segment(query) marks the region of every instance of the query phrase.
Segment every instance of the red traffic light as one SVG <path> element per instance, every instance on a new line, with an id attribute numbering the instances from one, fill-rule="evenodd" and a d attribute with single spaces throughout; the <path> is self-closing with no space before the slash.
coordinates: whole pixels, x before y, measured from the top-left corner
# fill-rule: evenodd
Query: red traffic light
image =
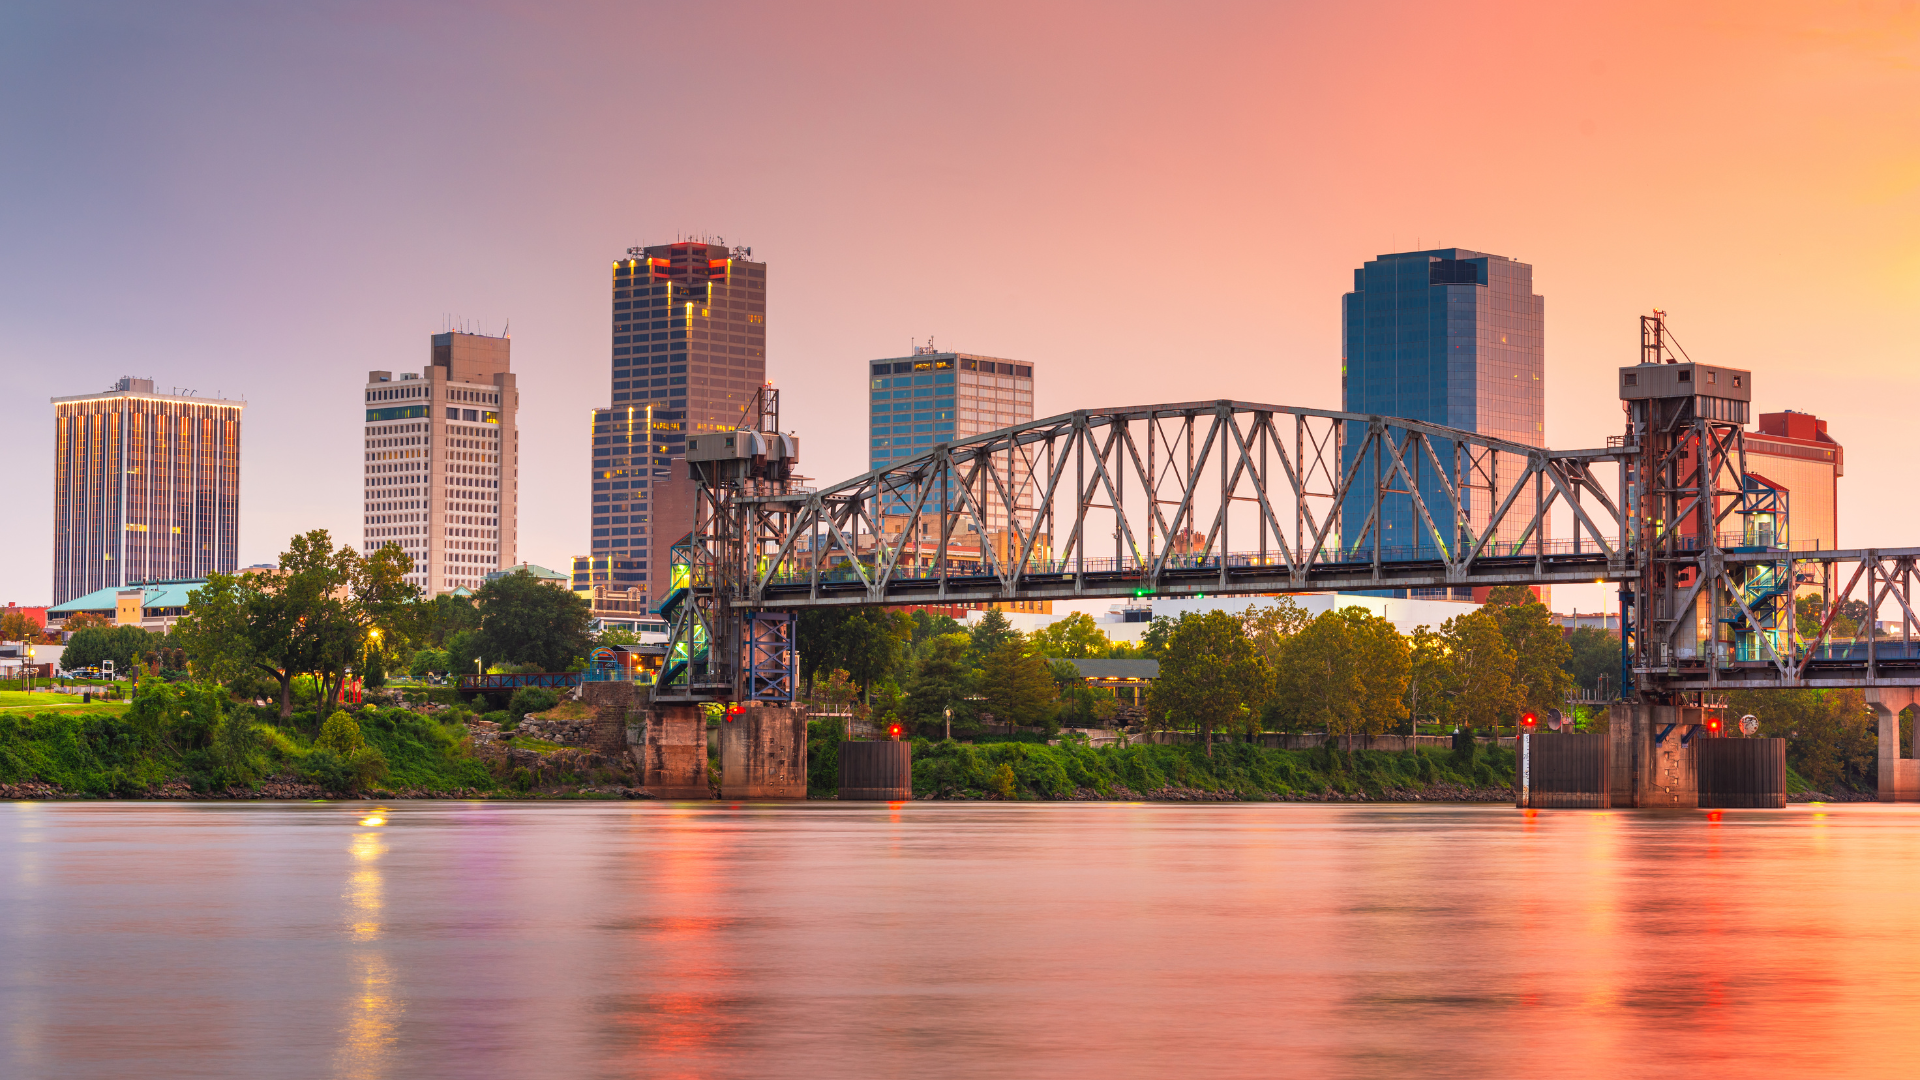
<path id="1" fill-rule="evenodd" d="M 903 730 L 902 725 L 895 723 L 889 726 L 889 734 L 892 739 L 898 740 Z"/>
<path id="2" fill-rule="evenodd" d="M 1721 726 L 1721 720 L 1717 717 L 1710 717 L 1707 721 L 1707 727 L 1709 732 L 1717 734 L 1720 730 Z"/>
<path id="3" fill-rule="evenodd" d="M 731 723 L 735 716 L 744 712 L 744 705 L 740 703 L 736 702 L 728 705 L 725 712 L 725 716 L 726 722 Z"/>
<path id="4" fill-rule="evenodd" d="M 1521 721 L 1522 725 L 1529 728 L 1536 726 L 1537 722 L 1536 714 L 1532 712 L 1527 712 L 1522 714 Z"/>

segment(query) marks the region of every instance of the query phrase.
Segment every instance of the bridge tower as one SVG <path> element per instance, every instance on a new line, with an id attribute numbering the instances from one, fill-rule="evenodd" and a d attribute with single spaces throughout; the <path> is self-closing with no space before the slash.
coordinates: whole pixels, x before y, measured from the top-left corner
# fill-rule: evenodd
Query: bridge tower
<path id="1" fill-rule="evenodd" d="M 1623 589 L 1622 687 L 1634 687 L 1633 698 L 1614 709 L 1614 806 L 1697 805 L 1692 743 L 1714 705 L 1712 691 L 1669 689 L 1669 679 L 1713 686 L 1732 662 L 1779 650 L 1781 624 L 1790 625 L 1790 576 L 1782 565 L 1725 562 L 1726 551 L 1772 546 L 1785 520 L 1783 494 L 1747 476 L 1743 438 L 1751 403 L 1751 372 L 1692 362 L 1666 332 L 1664 312 L 1641 317 L 1641 363 L 1619 370 L 1619 391 L 1627 417 L 1624 444 L 1638 452 L 1622 459 L 1625 511 L 1636 573 Z"/>
<path id="2" fill-rule="evenodd" d="M 806 726 L 791 710 L 797 674 L 794 614 L 749 610 L 741 604 L 770 544 L 779 545 L 788 515 L 778 507 L 742 502 L 742 498 L 791 494 L 799 449 L 797 437 L 779 430 L 779 391 L 763 386 L 737 429 L 703 433 L 688 439 L 685 465 L 697 491 L 693 531 L 672 547 L 667 590 L 659 609 L 669 626 L 668 654 L 655 688 L 644 755 L 644 787 L 664 797 L 706 798 L 706 710 L 723 705 L 721 795 L 741 798 L 806 797 Z"/>

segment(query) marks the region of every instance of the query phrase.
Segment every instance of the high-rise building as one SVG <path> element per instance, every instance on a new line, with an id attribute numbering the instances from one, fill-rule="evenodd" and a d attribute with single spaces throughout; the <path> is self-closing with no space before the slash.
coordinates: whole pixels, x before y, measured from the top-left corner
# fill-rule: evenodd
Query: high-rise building
<path id="1" fill-rule="evenodd" d="M 430 362 L 419 374 L 370 371 L 365 391 L 364 551 L 397 544 L 413 559 L 409 580 L 430 595 L 480 587 L 489 572 L 517 562 L 517 384 L 510 367 L 510 338 L 451 332 L 431 335 Z"/>
<path id="2" fill-rule="evenodd" d="M 1505 257 L 1457 248 L 1383 254 L 1354 271 L 1354 287 L 1342 300 L 1342 409 L 1348 412 L 1411 419 L 1457 428 L 1536 447 L 1544 446 L 1544 298 L 1533 291 L 1531 265 Z M 1382 546 L 1411 553 L 1434 544 L 1420 524 L 1411 497 L 1390 498 L 1380 516 Z M 1360 545 L 1373 504 L 1371 488 L 1351 494 L 1341 508 L 1342 547 Z M 1502 478 L 1469 477 L 1466 486 L 1469 518 L 1479 530 L 1490 520 Z M 1516 499 L 1495 540 L 1518 541 L 1531 515 L 1533 494 L 1529 490 Z M 1435 478 L 1422 479 L 1424 503 L 1431 509 L 1449 505 Z M 1349 465 L 1359 443 L 1357 432 L 1348 432 L 1342 464 Z"/>
<path id="3" fill-rule="evenodd" d="M 56 426 L 53 600 L 56 605 L 106 587 L 203 577 L 210 572 L 231 572 L 237 567 L 240 438 L 243 403 L 174 393 L 155 393 L 152 380 L 126 377 L 102 393 L 53 399 Z"/>
<path id="4" fill-rule="evenodd" d="M 911 356 L 869 361 L 870 467 L 878 469 L 931 448 L 935 444 L 955 441 L 1035 419 L 1033 364 L 973 354 L 936 351 L 930 346 L 917 347 Z M 995 533 L 1006 528 L 1005 504 L 987 500 L 987 529 Z M 1035 494 L 1023 491 L 1016 494 L 1016 510 L 1033 510 Z M 889 514 L 911 509 L 897 506 L 886 509 Z"/>
<path id="5" fill-rule="evenodd" d="M 593 411 L 592 508 L 589 556 L 575 558 L 574 591 L 617 598 L 625 607 L 659 602 L 669 547 L 691 529 L 693 500 L 682 460 L 688 434 L 738 427 L 765 380 L 766 265 L 751 259 L 751 250 L 702 241 L 631 248 L 613 265 L 610 278 L 612 319 L 611 407 Z"/>
<path id="6" fill-rule="evenodd" d="M 1744 436 L 1747 472 L 1763 477 L 1771 486 L 1788 491 L 1788 542 L 1793 550 L 1834 549 L 1840 547 L 1837 536 L 1837 479 L 1844 475 L 1844 449 L 1827 432 L 1827 422 L 1810 414 L 1790 411 L 1760 415 L 1758 430 Z"/>

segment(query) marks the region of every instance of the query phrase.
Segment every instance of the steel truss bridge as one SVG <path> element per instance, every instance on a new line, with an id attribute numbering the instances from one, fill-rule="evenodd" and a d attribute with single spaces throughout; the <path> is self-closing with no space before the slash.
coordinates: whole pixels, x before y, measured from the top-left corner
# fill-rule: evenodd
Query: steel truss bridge
<path id="1" fill-rule="evenodd" d="M 1627 430 L 1603 448 L 1558 451 L 1406 419 L 1226 400 L 1074 411 L 931 448 L 828 488 L 804 487 L 793 474 L 798 443 L 778 432 L 777 392 L 770 390 L 749 426 L 689 442 L 688 469 L 700 485 L 695 530 L 675 551 L 672 590 L 660 608 L 671 626 L 670 654 L 656 697 L 668 700 L 792 700 L 794 612 L 816 607 L 1377 590 L 1613 582 L 1625 613 L 1620 684 L 1656 696 L 1741 687 L 1920 686 L 1920 621 L 1910 604 L 1919 549 L 1790 551 L 1784 493 L 1747 474 L 1742 433 L 1747 405 L 1689 393 L 1629 401 Z M 1844 604 L 1865 601 L 1865 635 L 1836 636 Z M 1819 632 L 1796 627 L 1794 600 L 1818 595 Z M 1885 609 L 1901 615 L 1899 639 L 1873 636 L 1873 620 Z M 1665 360 L 1656 323 L 1649 363 Z M 1571 535 L 1549 536 L 1556 519 Z"/>

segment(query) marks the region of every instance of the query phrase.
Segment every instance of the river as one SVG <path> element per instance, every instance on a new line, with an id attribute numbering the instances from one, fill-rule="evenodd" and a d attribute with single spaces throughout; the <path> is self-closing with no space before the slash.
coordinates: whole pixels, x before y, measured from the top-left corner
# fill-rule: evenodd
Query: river
<path id="1" fill-rule="evenodd" d="M 1848 805 L 1722 812 L 1523 812 L 1496 806 L 496 803 L 390 804 L 0 804 L 0 1077 L 499 1077 L 1912 1076 L 1920 1039 L 1906 991 L 1920 987 L 1920 808 Z"/>

